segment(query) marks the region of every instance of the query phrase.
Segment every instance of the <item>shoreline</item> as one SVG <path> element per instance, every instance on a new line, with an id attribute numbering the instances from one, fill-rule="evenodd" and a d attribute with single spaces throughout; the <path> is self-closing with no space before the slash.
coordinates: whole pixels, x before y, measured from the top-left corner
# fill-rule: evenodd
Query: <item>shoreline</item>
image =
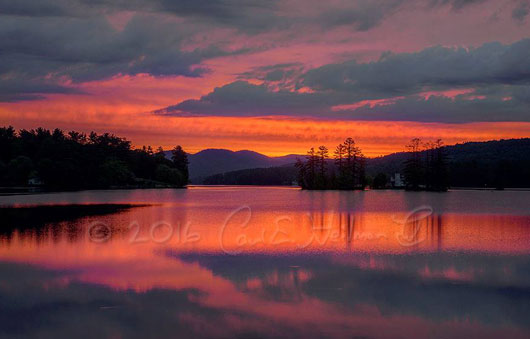
<path id="1" fill-rule="evenodd" d="M 302 189 L 298 186 L 282 185 L 211 185 L 191 184 L 183 187 L 176 186 L 172 187 L 168 186 L 160 187 L 132 187 L 128 186 L 124 187 L 94 188 L 86 188 L 66 190 L 59 190 L 47 189 L 36 187 L 0 187 L 0 196 L 25 195 L 61 193 L 88 191 L 109 191 L 128 190 L 143 190 L 156 189 L 154 190 L 168 189 L 221 188 L 227 187 L 238 188 L 269 188 Z M 500 190 L 495 188 L 471 187 L 453 187 L 445 192 L 456 191 L 522 191 L 520 192 L 530 191 L 530 187 L 506 188 Z M 409 191 L 399 188 L 387 188 L 383 189 L 350 190 L 353 191 L 395 191 L 418 192 L 431 192 L 433 191 Z M 306 190 L 309 191 L 346 191 L 344 190 Z M 433 192 L 437 193 L 441 192 Z"/>

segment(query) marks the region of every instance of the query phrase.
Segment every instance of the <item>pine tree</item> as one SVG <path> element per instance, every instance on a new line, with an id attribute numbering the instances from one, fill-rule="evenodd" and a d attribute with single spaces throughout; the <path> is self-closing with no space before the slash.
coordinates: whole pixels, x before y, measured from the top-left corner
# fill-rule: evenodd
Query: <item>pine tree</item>
<path id="1" fill-rule="evenodd" d="M 421 163 L 420 150 L 421 141 L 419 138 L 415 138 L 406 146 L 409 153 L 409 158 L 405 162 L 405 167 L 404 171 L 406 188 L 408 190 L 419 190 L 422 179 L 422 167 Z"/>
<path id="2" fill-rule="evenodd" d="M 326 146 L 320 146 L 318 152 L 317 151 L 318 163 L 318 178 L 317 182 L 318 188 L 324 189 L 327 185 L 327 180 L 326 175 L 327 169 L 327 165 L 326 161 L 329 157 L 329 152 Z"/>
<path id="3" fill-rule="evenodd" d="M 424 163 L 423 181 L 425 182 L 425 186 L 426 190 L 432 190 L 435 185 L 436 176 L 435 165 L 435 159 L 436 147 L 435 143 L 431 142 L 425 142 L 423 149 L 424 159 L 423 163 Z"/>
<path id="4" fill-rule="evenodd" d="M 345 147 L 343 144 L 339 144 L 334 151 L 335 165 L 338 171 L 337 181 L 337 185 L 340 189 L 343 185 L 344 187 L 345 179 Z"/>
<path id="5" fill-rule="evenodd" d="M 304 189 L 308 188 L 306 178 L 307 174 L 306 170 L 306 166 L 303 161 L 298 158 L 297 159 L 295 165 L 295 166 L 298 170 L 298 174 L 297 178 L 298 184 L 303 189 Z"/>
<path id="6" fill-rule="evenodd" d="M 359 170 L 357 171 L 358 175 L 358 186 L 360 189 L 364 189 L 366 185 L 366 159 L 362 153 L 358 153 L 361 154 L 357 157 L 359 165 Z"/>
<path id="7" fill-rule="evenodd" d="M 443 143 L 443 142 L 440 138 L 434 142 L 433 166 L 434 180 L 432 189 L 439 191 L 446 191 L 449 185 L 448 180 L 448 172 L 447 157 Z"/>
<path id="8" fill-rule="evenodd" d="M 316 153 L 314 148 L 312 147 L 308 152 L 307 156 L 306 169 L 306 179 L 307 187 L 310 189 L 314 189 L 316 186 L 316 182 L 317 162 L 318 162 Z"/>
<path id="9" fill-rule="evenodd" d="M 189 179 L 189 175 L 188 166 L 189 162 L 186 154 L 180 145 L 177 145 L 172 151 L 172 160 L 174 164 L 176 169 L 180 171 L 183 176 L 184 183 L 188 183 Z"/>
<path id="10" fill-rule="evenodd" d="M 349 189 L 355 189 L 356 167 L 356 155 L 357 149 L 356 151 L 355 141 L 350 137 L 345 140 L 343 145 L 345 152 L 345 173 L 344 188 Z"/>

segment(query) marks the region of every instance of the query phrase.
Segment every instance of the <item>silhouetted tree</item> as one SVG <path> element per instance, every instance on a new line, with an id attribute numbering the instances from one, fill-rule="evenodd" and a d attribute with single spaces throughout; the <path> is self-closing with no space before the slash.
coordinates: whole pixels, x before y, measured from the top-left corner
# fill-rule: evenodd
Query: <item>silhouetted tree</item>
<path id="1" fill-rule="evenodd" d="M 172 160 L 175 167 L 178 170 L 182 173 L 183 179 L 186 185 L 188 183 L 189 179 L 188 165 L 189 163 L 187 155 L 184 151 L 180 145 L 177 145 L 172 151 Z"/>
<path id="2" fill-rule="evenodd" d="M 358 149 L 359 153 L 357 160 L 358 159 L 359 168 L 357 177 L 358 183 L 357 181 L 358 188 L 363 189 L 366 187 L 366 159 L 362 153 L 361 154 L 360 149 Z"/>
<path id="3" fill-rule="evenodd" d="M 373 180 L 372 187 L 374 189 L 385 189 L 388 183 L 388 177 L 383 173 L 378 173 Z"/>
<path id="4" fill-rule="evenodd" d="M 351 138 L 347 138 L 344 142 L 345 158 L 346 162 L 345 167 L 345 178 L 344 176 L 345 187 L 343 188 L 351 189 L 355 188 L 356 166 L 356 149 L 354 140 Z"/>
<path id="5" fill-rule="evenodd" d="M 359 148 L 356 147 L 353 139 L 349 138 L 342 144 L 337 146 L 334 153 L 335 162 L 335 166 L 330 172 L 328 169 L 329 152 L 327 147 L 323 146 L 319 147 L 317 152 L 313 147 L 308 151 L 305 164 L 299 159 L 295 165 L 298 170 L 298 181 L 301 187 L 305 189 L 361 189 L 365 187 L 364 172 L 364 158 Z"/>
<path id="6" fill-rule="evenodd" d="M 328 181 L 326 176 L 327 172 L 327 164 L 326 162 L 329 157 L 329 152 L 326 146 L 320 146 L 317 153 L 318 161 L 318 173 L 319 173 L 317 181 L 317 186 L 322 189 L 326 188 L 327 182 Z"/>
<path id="7" fill-rule="evenodd" d="M 409 153 L 409 157 L 405 162 L 404 172 L 405 176 L 406 189 L 411 190 L 418 190 L 423 189 L 431 191 L 446 191 L 448 188 L 448 168 L 447 159 L 441 138 L 433 142 L 427 142 L 422 146 L 421 139 L 415 138 L 407 146 Z"/>
<path id="8" fill-rule="evenodd" d="M 161 164 L 157 167 L 155 176 L 156 180 L 169 183 L 176 185 L 183 185 L 187 184 L 186 179 L 181 171 L 175 168 L 172 168 L 164 164 Z"/>
<path id="9" fill-rule="evenodd" d="M 34 166 L 32 161 L 29 157 L 23 156 L 18 156 L 9 162 L 7 168 L 7 173 L 8 177 L 14 184 L 19 185 L 26 185 L 30 174 L 33 170 Z"/>
<path id="10" fill-rule="evenodd" d="M 299 185 L 304 189 L 308 188 L 308 186 L 306 182 L 307 173 L 306 172 L 306 166 L 302 160 L 298 158 L 297 159 L 295 165 L 296 170 L 297 168 L 297 177 L 298 185 Z"/>
<path id="11" fill-rule="evenodd" d="M 316 189 L 317 173 L 318 156 L 317 156 L 314 148 L 312 147 L 308 152 L 306 158 L 307 159 L 306 166 L 306 180 L 305 180 L 307 188 L 312 189 Z"/>
<path id="12" fill-rule="evenodd" d="M 439 191 L 446 191 L 449 186 L 448 161 L 443 142 L 440 138 L 434 142 L 434 152 L 432 162 L 432 167 L 431 171 L 433 174 L 432 190 Z"/>
<path id="13" fill-rule="evenodd" d="M 345 158 L 345 154 L 346 152 L 344 144 L 339 144 L 336 148 L 334 152 L 335 163 L 336 169 L 337 167 L 338 174 L 336 177 L 336 184 L 339 188 L 345 185 L 346 170 Z"/>
<path id="14" fill-rule="evenodd" d="M 9 125 L 9 127 L 0 128 L 0 160 L 5 164 L 11 160 L 17 152 L 16 148 L 16 144 L 17 138 L 16 133 L 13 127 Z"/>
<path id="15" fill-rule="evenodd" d="M 103 186 L 122 185 L 133 184 L 134 175 L 128 168 L 127 164 L 117 159 L 109 159 L 102 164 L 100 168 L 100 181 Z"/>
<path id="16" fill-rule="evenodd" d="M 422 177 L 422 166 L 420 152 L 421 141 L 419 138 L 415 138 L 406 146 L 409 153 L 409 158 L 405 162 L 405 166 L 404 171 L 406 190 L 419 190 L 421 185 Z"/>
<path id="17" fill-rule="evenodd" d="M 186 184 L 183 173 L 187 174 L 187 159 L 181 147 L 178 151 L 179 159 L 176 163 L 166 158 L 163 154 L 153 152 L 151 147 L 146 147 L 142 149 L 132 149 L 130 141 L 108 133 L 99 135 L 93 131 L 88 135 L 74 131 L 66 133 L 59 129 L 51 131 L 43 128 L 28 130 L 22 129 L 17 134 L 12 127 L 0 128 L 0 161 L 3 165 L 0 169 L 0 182 L 4 185 L 27 185 L 30 177 L 38 178 L 45 186 L 63 189 L 96 188 L 103 188 L 111 186 L 136 185 L 143 185 L 151 187 L 162 183 L 156 183 L 157 169 L 160 165 L 165 165 L 174 173 L 179 172 L 175 179 L 164 176 L 163 182 L 176 186 L 182 186 Z"/>

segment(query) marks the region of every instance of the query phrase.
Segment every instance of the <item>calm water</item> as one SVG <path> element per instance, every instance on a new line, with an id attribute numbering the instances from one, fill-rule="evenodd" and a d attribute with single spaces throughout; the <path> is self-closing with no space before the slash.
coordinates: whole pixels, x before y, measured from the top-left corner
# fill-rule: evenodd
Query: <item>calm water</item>
<path id="1" fill-rule="evenodd" d="M 165 337 L 241 337 L 245 338 L 278 337 L 403 337 L 485 337 L 530 338 L 530 192 L 455 191 L 443 194 L 394 191 L 342 192 L 308 192 L 290 188 L 196 187 L 185 190 L 153 190 L 99 191 L 0 197 L 3 208 L 3 221 L 0 230 L 0 337 Z"/>

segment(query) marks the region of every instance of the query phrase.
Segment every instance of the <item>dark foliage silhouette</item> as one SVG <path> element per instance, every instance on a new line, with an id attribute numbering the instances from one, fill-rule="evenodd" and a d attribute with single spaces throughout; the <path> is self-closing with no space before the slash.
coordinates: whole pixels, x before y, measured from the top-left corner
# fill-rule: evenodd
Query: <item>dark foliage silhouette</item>
<path id="1" fill-rule="evenodd" d="M 13 127 L 2 127 L 0 131 L 0 181 L 3 186 L 41 185 L 53 189 L 71 189 L 125 187 L 184 187 L 188 181 L 187 156 L 180 146 L 174 147 L 172 160 L 165 158 L 163 149 L 159 148 L 156 153 L 149 147 L 133 149 L 129 140 L 107 133 L 101 135 L 94 132 L 86 134 L 73 131 L 66 133 L 59 129 L 51 131 L 43 128 L 15 131 Z"/>
<path id="2" fill-rule="evenodd" d="M 415 138 L 407 145 L 408 153 L 408 157 L 405 161 L 404 165 L 405 185 L 407 190 L 446 191 L 449 187 L 448 162 L 446 152 L 441 139 L 432 142 L 422 143 L 420 139 Z"/>
<path id="3" fill-rule="evenodd" d="M 344 143 L 337 146 L 334 152 L 334 163 L 329 162 L 329 150 L 324 146 L 320 146 L 317 151 L 312 147 L 308 152 L 305 163 L 299 159 L 295 165 L 298 171 L 297 180 L 300 186 L 304 189 L 316 190 L 329 189 L 342 189 L 347 190 L 360 189 L 364 189 L 365 185 L 365 159 L 361 151 L 356 145 L 352 138 L 347 138 Z"/>

